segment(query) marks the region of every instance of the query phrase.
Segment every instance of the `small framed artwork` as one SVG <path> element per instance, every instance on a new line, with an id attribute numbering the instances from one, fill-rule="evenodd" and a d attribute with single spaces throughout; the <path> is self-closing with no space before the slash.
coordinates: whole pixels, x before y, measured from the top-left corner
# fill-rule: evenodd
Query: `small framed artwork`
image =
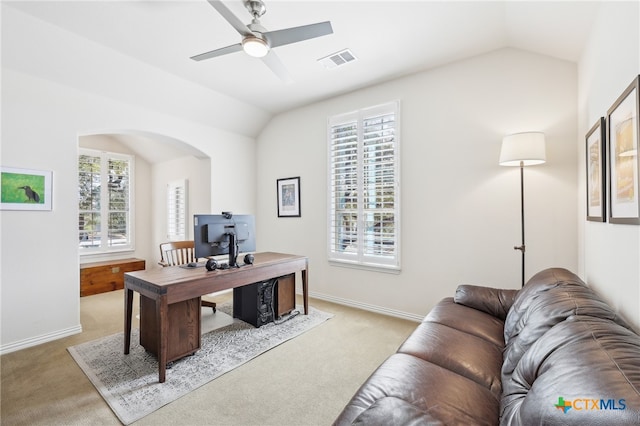
<path id="1" fill-rule="evenodd" d="M 640 181 L 638 173 L 640 166 L 638 155 L 638 138 L 639 130 L 638 113 L 640 109 L 639 89 L 640 77 L 639 75 L 625 90 L 608 111 L 607 116 L 608 149 L 609 167 L 609 223 L 632 224 L 640 224 L 640 198 L 638 193 L 640 186 Z"/>
<path id="2" fill-rule="evenodd" d="M 300 198 L 300 177 L 293 177 L 289 178 L 277 179 L 277 193 L 278 213 L 278 217 L 301 217 Z"/>
<path id="3" fill-rule="evenodd" d="M 591 221 L 602 222 L 606 222 L 606 130 L 606 122 L 603 116 L 592 127 L 586 135 L 586 167 L 587 177 L 586 181 L 587 195 L 587 220 Z"/>
<path id="4" fill-rule="evenodd" d="M 52 171 L 44 171 L 5 167 L 0 167 L 1 179 L 0 210 L 41 210 L 48 211 L 52 210 Z"/>

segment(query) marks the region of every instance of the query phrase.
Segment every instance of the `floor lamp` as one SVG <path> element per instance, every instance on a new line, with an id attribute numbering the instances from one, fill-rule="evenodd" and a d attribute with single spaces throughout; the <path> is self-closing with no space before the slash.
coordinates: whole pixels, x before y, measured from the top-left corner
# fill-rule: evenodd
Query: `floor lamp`
<path id="1" fill-rule="evenodd" d="M 520 166 L 521 220 L 521 230 L 522 242 L 520 246 L 515 246 L 514 249 L 521 251 L 522 259 L 522 287 L 524 287 L 525 281 L 525 226 L 524 193 L 524 167 L 545 163 L 546 159 L 545 150 L 545 137 L 544 133 L 538 132 L 526 132 L 509 135 L 503 138 L 499 164 L 502 166 Z"/>

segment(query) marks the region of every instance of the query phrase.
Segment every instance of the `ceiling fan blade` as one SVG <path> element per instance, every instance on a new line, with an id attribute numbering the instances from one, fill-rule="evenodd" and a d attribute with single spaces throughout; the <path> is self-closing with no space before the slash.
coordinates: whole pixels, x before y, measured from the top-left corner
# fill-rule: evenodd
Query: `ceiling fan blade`
<path id="1" fill-rule="evenodd" d="M 209 4 L 217 10 L 220 14 L 226 20 L 235 28 L 237 32 L 244 36 L 251 34 L 251 32 L 243 22 L 239 19 L 219 0 L 207 0 Z"/>
<path id="2" fill-rule="evenodd" d="M 267 39 L 272 48 L 306 40 L 331 34 L 333 33 L 332 27 L 329 21 L 285 29 L 267 32 L 263 34 Z"/>
<path id="3" fill-rule="evenodd" d="M 191 59 L 196 61 L 200 61 L 232 53 L 242 50 L 242 43 L 236 44 L 214 50 L 193 56 L 192 55 Z"/>
<path id="4" fill-rule="evenodd" d="M 293 80 L 289 72 L 276 54 L 273 50 L 270 50 L 268 54 L 261 59 L 272 71 L 277 76 L 285 83 L 292 83 Z"/>

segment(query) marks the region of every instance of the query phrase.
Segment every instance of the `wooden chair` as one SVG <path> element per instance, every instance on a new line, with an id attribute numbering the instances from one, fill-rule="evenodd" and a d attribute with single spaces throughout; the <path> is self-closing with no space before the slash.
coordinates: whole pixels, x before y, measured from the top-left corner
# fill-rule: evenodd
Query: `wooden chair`
<path id="1" fill-rule="evenodd" d="M 197 261 L 195 254 L 195 248 L 194 241 L 174 241 L 160 244 L 161 260 L 157 263 L 164 267 L 184 265 L 190 263 L 196 263 Z M 216 303 L 203 300 L 201 300 L 201 306 L 210 307 L 216 312 Z"/>

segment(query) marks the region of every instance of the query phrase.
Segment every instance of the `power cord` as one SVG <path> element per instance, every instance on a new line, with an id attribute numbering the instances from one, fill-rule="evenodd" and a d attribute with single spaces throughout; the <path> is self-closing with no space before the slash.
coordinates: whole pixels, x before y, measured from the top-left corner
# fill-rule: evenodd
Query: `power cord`
<path id="1" fill-rule="evenodd" d="M 274 319 L 274 323 L 277 325 L 279 325 L 287 321 L 292 319 L 300 314 L 300 311 L 296 310 L 294 311 L 293 311 L 289 314 L 283 317 L 279 317 L 279 321 L 278 319 Z"/>

